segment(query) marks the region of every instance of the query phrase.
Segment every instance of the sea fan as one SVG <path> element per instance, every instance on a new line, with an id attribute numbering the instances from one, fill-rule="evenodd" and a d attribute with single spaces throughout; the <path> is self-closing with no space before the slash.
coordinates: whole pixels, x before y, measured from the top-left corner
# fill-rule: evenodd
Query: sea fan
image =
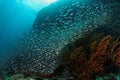
<path id="1" fill-rule="evenodd" d="M 76 73 L 78 77 L 78 80 L 96 80 L 96 76 L 102 75 L 106 73 L 107 69 L 110 69 L 114 67 L 120 67 L 120 44 L 119 37 L 116 38 L 118 39 L 114 39 L 113 36 L 109 35 L 104 36 L 104 37 L 100 35 L 102 38 L 101 40 L 100 38 L 95 40 L 91 42 L 91 39 L 90 42 L 89 40 L 90 44 L 85 44 L 89 46 L 89 49 L 88 49 L 84 47 L 82 47 L 82 45 L 71 52 L 66 54 L 64 52 L 63 56 L 62 56 L 64 65 L 62 66 L 68 67 L 64 69 L 67 69 L 73 72 L 74 73 Z M 90 38 L 96 38 L 94 37 L 96 36 L 92 37 Z M 87 52 L 91 53 L 89 54 L 87 54 Z M 106 75 L 109 74 L 108 72 Z M 86 51 L 87 50 L 88 50 L 90 51 Z M 96 37 L 98 37 L 97 35 Z M 86 43 L 85 41 L 84 43 Z"/>

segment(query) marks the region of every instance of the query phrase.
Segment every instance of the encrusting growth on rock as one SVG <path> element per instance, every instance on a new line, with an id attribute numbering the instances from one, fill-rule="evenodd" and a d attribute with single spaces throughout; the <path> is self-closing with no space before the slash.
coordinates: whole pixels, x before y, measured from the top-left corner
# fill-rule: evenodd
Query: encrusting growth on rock
<path id="1" fill-rule="evenodd" d="M 111 36 L 109 35 L 105 37 L 104 37 L 98 45 L 96 52 L 93 54 L 92 55 L 88 61 L 86 65 L 85 69 L 82 75 L 82 78 L 86 79 L 84 78 L 88 79 L 87 78 L 89 79 L 91 75 L 92 76 L 94 74 L 96 74 L 102 71 L 103 71 L 103 67 L 104 59 L 106 57 L 104 57 L 106 50 L 107 47 L 111 39 Z M 91 43 L 92 44 L 95 42 Z M 92 47 L 95 45 L 91 46 Z"/>
<path id="2" fill-rule="evenodd" d="M 120 67 L 120 48 L 116 54 L 115 54 L 113 58 L 113 62 L 114 62 L 116 66 Z"/>
<path id="3" fill-rule="evenodd" d="M 72 52 L 65 54 L 63 53 L 62 57 L 63 63 L 62 61 L 63 66 L 65 66 L 67 70 L 71 71 L 75 73 L 76 73 L 77 79 L 78 80 L 96 80 L 96 76 L 102 75 L 102 74 L 106 73 L 107 70 L 112 68 L 113 66 L 116 67 L 120 67 L 120 43 L 119 39 L 120 39 L 118 36 L 115 40 L 113 36 L 109 35 L 105 35 L 104 37 L 104 34 L 101 38 L 101 40 L 99 40 L 97 39 L 89 42 L 91 43 L 87 45 L 89 46 L 84 47 L 82 45 L 77 48 L 75 48 Z M 87 49 L 86 47 L 87 47 L 89 48 Z M 88 50 L 90 51 L 87 51 Z"/>

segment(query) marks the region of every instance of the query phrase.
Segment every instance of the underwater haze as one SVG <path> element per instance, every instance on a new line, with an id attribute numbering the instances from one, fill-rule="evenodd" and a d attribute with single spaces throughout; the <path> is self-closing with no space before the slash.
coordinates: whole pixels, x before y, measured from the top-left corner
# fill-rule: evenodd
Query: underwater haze
<path id="1" fill-rule="evenodd" d="M 0 10 L 1 8 L 0 15 L 0 60 L 6 59 L 6 57 L 9 57 L 12 53 L 10 52 L 12 48 L 16 43 L 24 32 L 25 32 L 31 28 L 38 12 L 40 10 L 46 6 L 47 6 L 51 3 L 55 1 L 55 0 L 47 2 L 46 0 L 0 0 Z"/>
<path id="2" fill-rule="evenodd" d="M 0 10 L 1 8 L 0 15 L 0 79 L 5 80 L 47 80 L 104 80 L 120 80 L 120 22 L 120 0 L 0 0 Z"/>

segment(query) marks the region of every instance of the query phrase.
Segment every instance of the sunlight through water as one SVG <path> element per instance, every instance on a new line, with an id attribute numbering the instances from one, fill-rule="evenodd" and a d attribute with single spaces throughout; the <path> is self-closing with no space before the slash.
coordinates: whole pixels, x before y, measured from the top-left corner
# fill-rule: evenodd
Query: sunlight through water
<path id="1" fill-rule="evenodd" d="M 45 7 L 51 4 L 52 3 L 58 1 L 56 0 L 17 0 L 17 3 L 20 4 L 24 5 L 24 6 L 32 9 L 38 11 L 44 7 Z"/>

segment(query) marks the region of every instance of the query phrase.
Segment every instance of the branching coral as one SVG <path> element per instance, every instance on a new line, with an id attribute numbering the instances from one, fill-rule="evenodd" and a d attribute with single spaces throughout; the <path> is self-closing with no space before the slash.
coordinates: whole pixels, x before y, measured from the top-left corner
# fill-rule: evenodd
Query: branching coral
<path id="1" fill-rule="evenodd" d="M 116 39 L 112 41 L 109 47 L 110 47 L 110 51 L 109 49 L 108 54 L 109 52 L 108 59 L 110 59 L 116 66 L 120 67 L 120 63 L 119 65 L 120 61 L 120 37 L 117 37 Z"/>
<path id="2" fill-rule="evenodd" d="M 86 54 L 83 48 L 84 47 L 78 47 L 78 48 L 74 50 L 74 51 L 69 54 L 61 56 L 63 57 L 64 66 L 68 66 L 69 68 L 70 69 L 76 72 L 77 73 L 81 73 L 83 71 L 82 67 L 84 67 L 84 63 L 86 63 Z"/>
<path id="3" fill-rule="evenodd" d="M 94 40 L 90 41 L 90 44 L 88 44 L 89 48 L 89 52 L 91 54 L 87 54 L 88 51 L 86 51 L 87 49 L 81 45 L 80 47 L 76 48 L 76 49 L 65 56 L 61 56 L 64 57 L 63 63 L 64 62 L 65 62 L 69 65 L 67 66 L 69 70 L 75 71 L 76 74 L 77 72 L 78 80 L 96 80 L 96 76 L 99 76 L 100 73 L 104 73 L 106 71 L 107 67 L 111 67 L 111 65 L 112 63 L 112 66 L 116 66 L 120 67 L 120 43 L 119 39 L 120 39 L 118 36 L 117 39 L 114 39 L 114 37 L 110 35 L 107 35 L 101 38 L 103 39 L 100 40 Z M 110 63 L 110 64 L 108 63 L 109 61 Z"/>
<path id="4" fill-rule="evenodd" d="M 99 36 L 95 34 L 95 36 L 93 33 L 92 39 L 86 40 L 84 40 L 89 38 L 85 38 L 82 40 L 80 41 L 84 41 L 79 45 L 72 50 L 68 53 L 67 54 L 65 53 L 62 54 L 62 60 L 60 64 L 52 74 L 42 74 L 42 77 L 50 78 L 51 77 L 57 75 L 65 70 L 67 70 L 75 76 L 75 80 L 96 80 L 96 76 L 98 76 L 104 74 L 104 73 L 108 67 L 115 66 L 120 67 L 120 37 L 118 37 L 116 38 L 110 35 L 102 35 L 100 34 Z M 27 73 L 27 75 L 31 75 L 31 73 L 33 73 L 37 75 L 36 73 L 32 72 L 25 72 L 25 74 Z M 17 69 L 19 72 L 19 64 L 18 66 L 17 64 L 18 68 L 15 68 L 15 72 Z M 17 61 L 19 61 L 18 57 L 17 59 L 16 57 Z M 41 76 L 40 72 L 39 75 L 37 76 Z M 95 37 L 96 35 L 96 39 Z M 86 44 L 87 43 L 89 44 Z M 15 62 L 14 63 L 15 65 Z"/>
<path id="5" fill-rule="evenodd" d="M 98 55 L 104 55 L 104 54 L 106 51 L 106 49 L 111 39 L 111 36 L 109 35 L 104 38 L 102 40 L 98 45 L 98 46 L 97 50 L 95 54 Z"/>
<path id="6" fill-rule="evenodd" d="M 114 54 L 113 61 L 115 64 L 115 65 L 120 67 L 120 47 L 118 51 L 115 55 Z"/>
<path id="7" fill-rule="evenodd" d="M 97 48 L 97 41 L 96 40 L 94 41 L 90 44 L 90 47 L 91 53 L 95 53 L 95 52 Z"/>
<path id="8" fill-rule="evenodd" d="M 85 70 L 84 71 L 81 79 L 83 80 L 84 77 L 85 80 L 90 78 L 90 76 L 99 72 L 102 72 L 103 70 L 103 64 L 105 60 L 104 58 L 106 57 L 104 57 L 106 50 L 106 49 L 111 39 L 111 36 L 109 35 L 105 37 L 104 37 L 98 45 L 96 52 L 92 54 L 92 55 L 88 61 L 85 67 L 84 68 Z M 95 44 L 96 46 L 96 41 L 93 41 L 91 44 L 90 49 L 92 49 L 93 51 Z"/>
<path id="9" fill-rule="evenodd" d="M 110 49 L 111 47 L 110 52 L 112 54 L 116 53 L 119 49 L 120 48 L 116 48 L 120 45 L 120 40 L 119 42 L 120 37 L 116 37 L 118 38 L 110 44 Z"/>

